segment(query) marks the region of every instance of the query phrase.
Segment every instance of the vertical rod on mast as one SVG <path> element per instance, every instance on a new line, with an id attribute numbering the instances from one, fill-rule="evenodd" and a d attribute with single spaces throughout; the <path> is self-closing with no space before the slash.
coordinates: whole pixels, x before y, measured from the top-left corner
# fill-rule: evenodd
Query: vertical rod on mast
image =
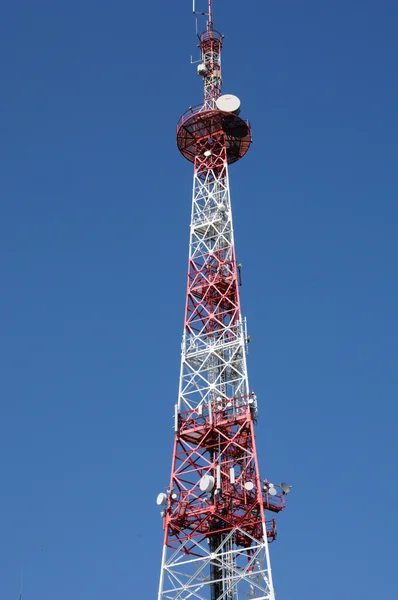
<path id="1" fill-rule="evenodd" d="M 208 31 L 212 31 L 213 27 L 212 5 L 212 0 L 208 0 L 208 14 L 207 29 Z"/>

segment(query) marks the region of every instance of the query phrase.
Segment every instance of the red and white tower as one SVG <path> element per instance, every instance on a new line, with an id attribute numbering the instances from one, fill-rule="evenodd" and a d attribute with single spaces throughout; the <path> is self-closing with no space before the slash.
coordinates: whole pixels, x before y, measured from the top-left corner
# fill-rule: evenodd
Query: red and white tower
<path id="1" fill-rule="evenodd" d="M 206 31 L 199 36 L 201 56 L 197 69 L 204 82 L 204 103 L 186 111 L 177 125 L 177 145 L 183 156 L 194 164 L 194 172 L 185 321 L 182 342 L 180 382 L 174 422 L 175 435 L 170 484 L 166 491 L 158 496 L 165 531 L 158 600 L 241 600 L 245 598 L 273 600 L 274 594 L 268 544 L 276 538 L 275 520 L 265 515 L 283 510 L 290 485 L 277 486 L 260 478 L 255 442 L 254 425 L 257 418 L 257 397 L 249 388 L 246 360 L 248 339 L 245 321 L 242 317 L 239 297 L 240 269 L 236 262 L 229 185 L 228 165 L 242 158 L 251 145 L 251 125 L 239 116 L 240 102 L 236 96 L 222 95 L 221 58 L 222 36 L 213 29 L 212 0 L 208 0 Z"/>

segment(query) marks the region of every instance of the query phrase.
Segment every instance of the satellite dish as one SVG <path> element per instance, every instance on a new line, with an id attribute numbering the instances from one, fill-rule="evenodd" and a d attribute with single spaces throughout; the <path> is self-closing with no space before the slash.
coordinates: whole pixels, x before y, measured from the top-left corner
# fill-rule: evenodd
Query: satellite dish
<path id="1" fill-rule="evenodd" d="M 272 496 L 273 496 L 277 495 L 277 491 L 274 487 L 270 485 L 269 490 L 268 488 L 268 493 Z"/>
<path id="2" fill-rule="evenodd" d="M 234 113 L 232 114 L 238 115 L 240 111 L 240 106 L 241 104 L 239 99 L 237 96 L 230 94 L 226 94 L 219 97 L 216 101 L 216 105 L 219 110 L 225 112 Z"/>
<path id="3" fill-rule="evenodd" d="M 167 495 L 164 493 L 159 493 L 157 497 L 157 504 L 158 506 L 162 506 L 166 504 L 167 502 Z"/>
<path id="4" fill-rule="evenodd" d="M 254 487 L 254 485 L 251 481 L 247 481 L 249 482 L 246 482 L 244 486 L 247 491 L 251 491 Z"/>
<path id="5" fill-rule="evenodd" d="M 204 475 L 201 479 L 199 485 L 201 491 L 204 492 L 209 492 L 213 489 L 214 485 L 214 477 L 211 475 Z"/>
<path id="6" fill-rule="evenodd" d="M 287 494 L 291 491 L 292 486 L 291 486 L 285 482 L 282 482 L 280 485 L 281 488 L 284 493 Z"/>

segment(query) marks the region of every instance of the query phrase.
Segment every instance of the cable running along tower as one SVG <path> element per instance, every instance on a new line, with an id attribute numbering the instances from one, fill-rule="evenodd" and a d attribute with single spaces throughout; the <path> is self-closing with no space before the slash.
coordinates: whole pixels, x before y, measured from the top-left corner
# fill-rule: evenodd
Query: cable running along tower
<path id="1" fill-rule="evenodd" d="M 208 0 L 207 13 L 193 13 L 207 16 L 206 30 L 198 36 L 201 59 L 196 69 L 204 82 L 204 102 L 184 113 L 177 126 L 177 145 L 184 157 L 194 164 L 194 173 L 185 320 L 182 343 L 179 391 L 174 418 L 175 435 L 170 485 L 157 499 L 164 525 L 164 539 L 158 600 L 275 600 L 268 546 L 277 536 L 273 515 L 283 509 L 290 486 L 283 483 L 278 486 L 260 479 L 253 426 L 257 417 L 257 398 L 249 387 L 246 360 L 248 338 L 239 300 L 240 266 L 236 263 L 229 186 L 228 165 L 244 157 L 251 144 L 251 125 L 239 116 L 240 102 L 236 96 L 221 94 L 221 52 L 223 36 L 213 29 L 212 0 Z"/>

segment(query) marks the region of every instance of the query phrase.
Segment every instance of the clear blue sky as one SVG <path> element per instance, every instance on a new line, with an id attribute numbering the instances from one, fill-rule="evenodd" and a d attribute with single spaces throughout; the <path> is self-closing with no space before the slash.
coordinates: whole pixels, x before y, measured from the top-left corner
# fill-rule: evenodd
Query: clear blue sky
<path id="1" fill-rule="evenodd" d="M 171 2 L 21 0 L 2 4 L 0 30 L 1 75 L 0 118 L 1 395 L 0 406 L 1 493 L 0 498 L 0 599 L 16 600 L 23 566 L 25 600 L 156 599 L 163 532 L 155 497 L 168 484 L 172 446 L 172 414 L 177 391 L 184 303 L 192 169 L 175 148 L 175 124 L 181 113 L 201 100 L 201 83 L 189 61 L 196 47 L 190 0 Z M 278 600 L 316 600 L 392 598 L 396 596 L 398 359 L 397 199 L 398 7 L 396 0 L 215 1 L 215 25 L 226 35 L 223 55 L 225 92 L 238 93 L 256 139 L 248 155 L 230 170 L 238 260 L 243 263 L 242 301 L 251 336 L 248 373 L 261 405 L 257 434 L 262 477 L 294 484 L 288 508 L 278 519 L 279 537 L 271 549 Z"/>

